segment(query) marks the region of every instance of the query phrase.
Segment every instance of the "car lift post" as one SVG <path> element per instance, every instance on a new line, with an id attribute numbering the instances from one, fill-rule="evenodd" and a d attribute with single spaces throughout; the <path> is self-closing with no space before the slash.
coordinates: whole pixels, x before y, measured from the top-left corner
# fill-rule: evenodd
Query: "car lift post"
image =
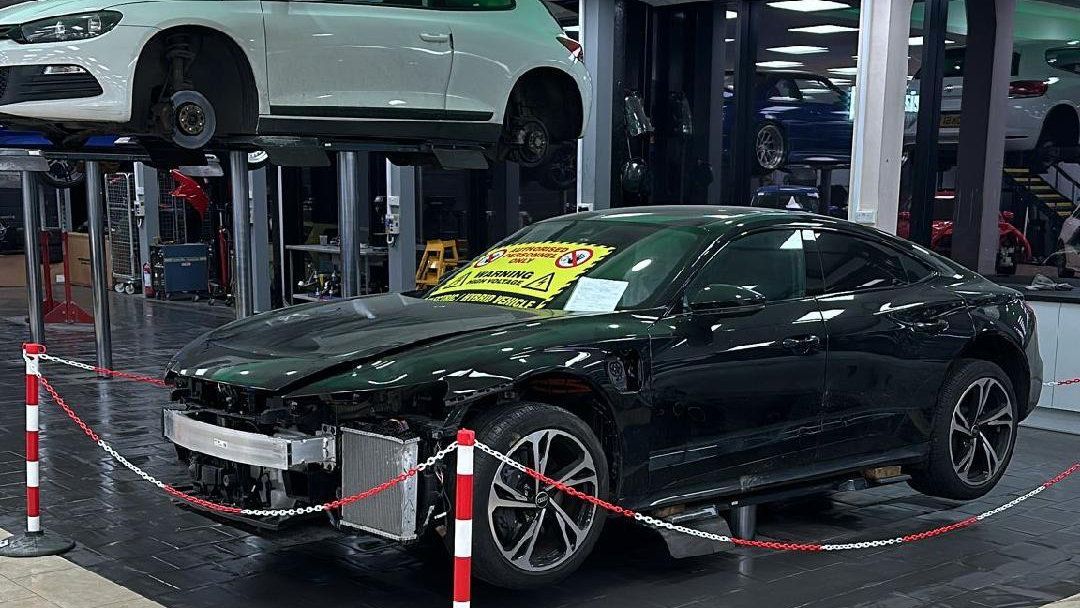
<path id="1" fill-rule="evenodd" d="M 106 266 L 104 213 L 102 195 L 103 177 L 99 160 L 88 160 L 85 162 L 91 271 L 97 363 L 99 367 L 112 369 L 112 349 L 109 304 L 109 277 Z"/>
<path id="2" fill-rule="evenodd" d="M 417 215 L 417 202 L 421 196 L 421 188 L 420 173 L 417 167 L 399 167 L 387 161 L 387 204 L 389 208 L 395 199 L 399 213 L 399 233 L 393 236 L 394 242 L 388 246 L 389 286 L 392 293 L 400 293 L 416 290 L 415 278 L 417 261 L 416 254 L 417 227 L 420 221 Z"/>
<path id="3" fill-rule="evenodd" d="M 251 231 L 251 223 L 248 184 L 247 152 L 233 150 L 229 152 L 229 165 L 232 208 L 232 227 L 235 256 L 235 285 L 234 294 L 236 319 L 243 319 L 253 314 L 250 259 Z"/>
<path id="4" fill-rule="evenodd" d="M 358 172 L 357 153 L 352 151 L 343 151 L 338 153 L 338 177 L 339 225 L 341 273 L 341 296 L 347 298 L 359 295 L 359 238 L 357 223 L 359 210 L 358 187 Z"/>
<path id="5" fill-rule="evenodd" d="M 248 172 L 249 184 L 249 196 L 251 220 L 250 239 L 251 306 L 254 314 L 271 310 L 271 267 L 268 198 L 267 187 L 267 167 L 261 167 Z"/>
<path id="6" fill-rule="evenodd" d="M 38 344 L 44 344 L 44 316 L 42 299 L 43 295 L 41 269 L 41 253 L 39 247 L 40 221 L 37 197 L 37 182 L 33 171 L 23 169 L 21 173 L 22 181 L 22 189 L 26 270 L 29 312 L 29 322 L 32 341 Z"/>
<path id="7" fill-rule="evenodd" d="M 733 535 L 737 538 L 747 540 L 753 540 L 756 534 L 757 520 L 757 509 L 758 505 L 754 504 L 742 505 L 732 507 L 730 514 L 731 526 Z"/>

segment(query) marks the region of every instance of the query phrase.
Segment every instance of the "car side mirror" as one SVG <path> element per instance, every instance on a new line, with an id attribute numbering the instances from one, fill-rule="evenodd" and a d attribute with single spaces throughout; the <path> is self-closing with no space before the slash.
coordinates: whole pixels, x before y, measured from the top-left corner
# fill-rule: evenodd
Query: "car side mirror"
<path id="1" fill-rule="evenodd" d="M 688 296 L 687 301 L 688 308 L 694 312 L 706 312 L 728 314 L 747 314 L 759 311 L 766 306 L 766 297 L 760 293 L 745 287 L 723 284 L 711 284 Z"/>

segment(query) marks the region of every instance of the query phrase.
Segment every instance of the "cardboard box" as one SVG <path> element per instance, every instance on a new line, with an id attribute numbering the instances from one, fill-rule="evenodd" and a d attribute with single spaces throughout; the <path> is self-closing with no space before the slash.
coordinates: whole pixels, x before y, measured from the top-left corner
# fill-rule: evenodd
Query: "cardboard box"
<path id="1" fill-rule="evenodd" d="M 91 275 L 90 256 L 89 235 L 82 233 L 68 233 L 68 246 L 70 270 L 70 281 L 73 286 L 91 287 Z M 105 241 L 106 261 L 106 276 L 110 289 L 112 285 L 110 250 L 108 237 Z"/>

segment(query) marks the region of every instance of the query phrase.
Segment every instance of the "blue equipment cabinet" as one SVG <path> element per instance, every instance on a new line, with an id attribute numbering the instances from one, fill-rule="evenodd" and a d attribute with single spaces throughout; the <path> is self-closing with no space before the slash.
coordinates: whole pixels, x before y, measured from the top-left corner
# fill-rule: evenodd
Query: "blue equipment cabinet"
<path id="1" fill-rule="evenodd" d="M 187 244 L 155 245 L 151 247 L 151 282 L 157 297 L 166 299 L 177 293 L 190 293 L 196 296 L 209 292 L 208 277 L 208 247 L 205 243 Z"/>

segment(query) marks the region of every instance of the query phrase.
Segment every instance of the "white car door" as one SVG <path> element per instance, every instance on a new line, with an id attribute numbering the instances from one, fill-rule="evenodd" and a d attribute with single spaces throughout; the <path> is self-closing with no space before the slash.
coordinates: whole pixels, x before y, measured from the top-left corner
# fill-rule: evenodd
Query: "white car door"
<path id="1" fill-rule="evenodd" d="M 442 118 L 453 57 L 453 43 L 449 25 L 444 23 L 439 11 L 427 9 L 428 0 L 263 0 L 266 46 L 268 91 L 272 115 L 313 118 L 438 120 Z"/>

